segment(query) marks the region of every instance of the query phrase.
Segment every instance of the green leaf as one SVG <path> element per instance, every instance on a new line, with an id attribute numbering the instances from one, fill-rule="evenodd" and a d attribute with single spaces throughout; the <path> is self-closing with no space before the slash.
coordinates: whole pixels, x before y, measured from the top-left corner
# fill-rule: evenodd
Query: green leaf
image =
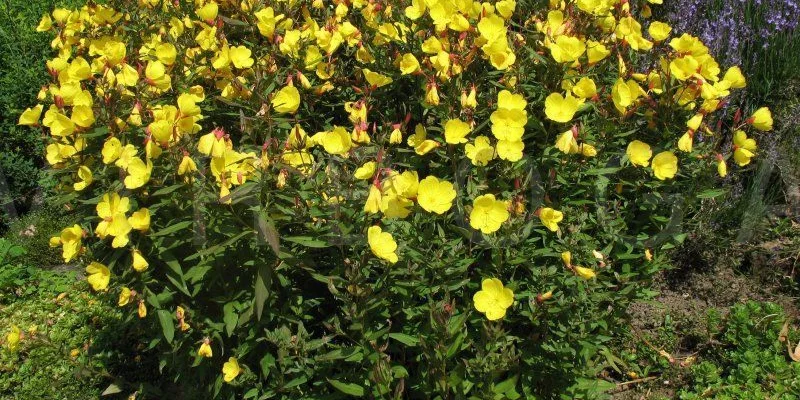
<path id="1" fill-rule="evenodd" d="M 388 336 L 391 338 L 396 340 L 408 346 L 415 346 L 419 343 L 419 339 L 415 337 L 406 334 L 400 333 L 390 333 Z"/>
<path id="2" fill-rule="evenodd" d="M 246 230 L 233 237 L 230 238 L 224 242 L 207 248 L 195 253 L 184 260 L 185 261 L 190 261 L 198 258 L 204 256 L 221 252 L 242 238 L 249 235 L 255 233 L 252 231 Z"/>
<path id="3" fill-rule="evenodd" d="M 151 194 L 151 197 L 154 197 L 169 194 L 181 188 L 187 186 L 183 183 L 179 183 L 181 184 L 177 184 L 159 189 Z"/>
<path id="4" fill-rule="evenodd" d="M 117 384 L 113 383 L 112 382 L 101 394 L 101 396 L 107 396 L 120 393 L 122 392 L 122 390 Z"/>
<path id="5" fill-rule="evenodd" d="M 235 328 L 237 324 L 239 317 L 234 308 L 234 303 L 226 303 L 223 308 L 224 315 L 223 319 L 225 323 L 226 332 L 229 337 L 232 335 Z"/>
<path id="6" fill-rule="evenodd" d="M 272 220 L 267 216 L 265 211 L 261 210 L 258 215 L 258 227 L 260 235 L 270 246 L 277 256 L 280 254 L 280 248 L 279 235 L 276 229 Z"/>
<path id="7" fill-rule="evenodd" d="M 275 365 L 275 358 L 268 352 L 260 361 L 260 365 L 263 377 L 265 379 L 269 378 L 271 368 Z"/>
<path id="8" fill-rule="evenodd" d="M 700 192 L 696 197 L 700 199 L 708 199 L 718 197 L 728 192 L 727 191 L 726 189 L 716 188 L 718 189 L 711 189 Z"/>
<path id="9" fill-rule="evenodd" d="M 586 175 L 600 176 L 604 175 L 613 174 L 617 172 L 622 168 L 618 167 L 609 167 L 607 168 L 596 168 L 590 169 L 585 172 Z"/>
<path id="10" fill-rule="evenodd" d="M 330 247 L 330 245 L 323 241 L 317 240 L 313 238 L 305 236 L 296 236 L 292 237 L 284 237 L 285 240 L 307 247 L 316 248 L 323 248 Z"/>
<path id="11" fill-rule="evenodd" d="M 304 376 L 303 376 L 296 378 L 287 383 L 283 388 L 284 389 L 289 389 L 303 384 L 307 382 L 308 378 Z"/>
<path id="12" fill-rule="evenodd" d="M 262 264 L 257 271 L 255 282 L 254 297 L 256 316 L 259 321 L 262 315 L 264 306 L 269 295 L 269 287 L 272 281 L 272 268 L 267 264 Z"/>
<path id="13" fill-rule="evenodd" d="M 497 394 L 504 394 L 514 389 L 517 383 L 518 377 L 519 376 L 515 375 L 498 384 L 493 387 L 492 391 Z"/>
<path id="14" fill-rule="evenodd" d="M 159 231 L 152 234 L 151 237 L 156 237 L 168 235 L 174 233 L 189 227 L 193 224 L 193 221 L 184 221 L 169 226 Z"/>
<path id="15" fill-rule="evenodd" d="M 364 388 L 357 384 L 350 383 L 346 383 L 336 380 L 328 379 L 328 382 L 335 388 L 341 392 L 353 396 L 360 397 L 364 396 L 365 392 Z"/>
<path id="16" fill-rule="evenodd" d="M 446 358 L 449 359 L 456 355 L 461 349 L 461 344 L 462 346 L 464 340 L 466 336 L 463 332 L 458 335 L 454 341 L 448 348 L 446 354 Z"/>
<path id="17" fill-rule="evenodd" d="M 172 343 L 174 336 L 174 325 L 172 315 L 169 311 L 165 310 L 158 310 L 157 313 L 158 317 L 162 330 L 164 336 L 168 343 Z"/>

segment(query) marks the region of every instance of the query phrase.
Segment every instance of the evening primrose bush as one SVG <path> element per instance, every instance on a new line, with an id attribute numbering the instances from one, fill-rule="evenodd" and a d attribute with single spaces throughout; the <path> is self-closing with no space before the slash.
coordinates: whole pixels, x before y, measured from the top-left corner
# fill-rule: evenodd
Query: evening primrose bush
<path id="1" fill-rule="evenodd" d="M 108 294 L 143 333 L 142 342 L 159 354 L 159 367 L 189 398 L 509 398 L 599 398 L 613 383 L 596 378 L 610 356 L 606 347 L 632 301 L 650 297 L 649 277 L 665 267 L 665 252 L 684 239 L 679 224 L 700 200 L 719 196 L 718 178 L 748 165 L 757 152 L 754 134 L 772 129 L 772 117 L 765 107 L 750 117 L 719 118 L 717 112 L 731 92 L 747 85 L 738 67 L 721 68 L 697 38 L 653 22 L 645 32 L 630 10 L 640 5 L 610 0 L 544 3 L 508 0 L 481 3 L 457 0 L 389 2 L 262 1 L 112 1 L 75 10 L 57 9 L 43 18 L 37 30 L 53 33 L 54 58 L 46 62 L 53 82 L 39 94 L 40 102 L 20 115 L 20 124 L 40 126 L 52 136 L 46 154 L 58 182 L 58 200 L 84 218 L 51 240 L 67 262 L 84 263 L 90 287 Z M 147 397 L 147 388 L 128 385 L 122 389 Z"/>

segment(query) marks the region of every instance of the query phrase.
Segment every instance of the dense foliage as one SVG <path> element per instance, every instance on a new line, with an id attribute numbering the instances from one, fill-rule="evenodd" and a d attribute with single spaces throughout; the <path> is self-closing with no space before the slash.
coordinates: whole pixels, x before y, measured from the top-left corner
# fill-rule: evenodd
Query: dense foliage
<path id="1" fill-rule="evenodd" d="M 730 93 L 747 85 L 737 66 L 723 71 L 699 39 L 654 21 L 643 28 L 636 16 L 650 14 L 649 5 L 609 0 L 581 0 L 573 2 L 417 0 L 396 4 L 373 1 L 177 2 L 145 0 L 90 4 L 78 10 L 55 9 L 36 29 L 55 33 L 51 46 L 59 53 L 47 63 L 53 82 L 39 93 L 40 104 L 23 112 L 19 124 L 43 127 L 52 136 L 46 150 L 62 203 L 86 217 L 51 240 L 67 262 L 85 262 L 89 286 L 112 297 L 159 357 L 160 367 L 192 397 L 299 399 L 346 395 L 388 398 L 596 398 L 610 385 L 596 375 L 604 367 L 605 347 L 631 301 L 652 295 L 645 282 L 664 265 L 664 252 L 684 239 L 679 223 L 697 202 L 723 193 L 714 187 L 718 176 L 748 165 L 758 150 L 753 134 L 773 128 L 769 109 L 725 120 L 717 113 Z"/>
<path id="2" fill-rule="evenodd" d="M 749 302 L 732 308 L 728 316 L 721 318 L 718 314 L 710 313 L 708 320 L 710 339 L 714 339 L 714 345 L 702 354 L 709 358 L 691 368 L 692 386 L 682 391 L 679 395 L 681 399 L 691 400 L 704 398 L 731 399 L 795 398 L 800 396 L 800 335 L 792 326 L 780 306 L 770 303 Z M 787 355 L 793 355 L 795 362 L 787 362 Z"/>
<path id="3" fill-rule="evenodd" d="M 123 358 L 117 349 L 123 349 L 125 333 L 117 327 L 121 312 L 80 287 L 74 271 L 69 273 L 49 271 L 25 263 L 25 249 L 0 239 L 0 325 L 11 327 L 9 335 L 3 337 L 7 350 L 0 352 L 0 399 L 37 399 L 60 400 L 78 398 L 97 398 L 98 386 L 110 381 L 104 372 L 122 363 Z M 128 361 L 126 368 L 135 366 Z"/>

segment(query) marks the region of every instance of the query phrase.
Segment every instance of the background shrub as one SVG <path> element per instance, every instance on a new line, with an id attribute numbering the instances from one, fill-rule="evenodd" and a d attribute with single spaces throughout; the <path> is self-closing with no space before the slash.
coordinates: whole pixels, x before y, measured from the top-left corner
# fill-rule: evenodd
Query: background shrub
<path id="1" fill-rule="evenodd" d="M 188 397 L 307 398 L 355 396 L 408 398 L 595 398 L 614 385 L 597 377 L 608 359 L 607 346 L 632 301 L 650 298 L 649 279 L 665 266 L 666 254 L 686 237 L 680 228 L 700 200 L 715 198 L 725 191 L 714 188 L 723 165 L 735 172 L 730 143 L 734 129 L 769 130 L 766 122 L 715 114 L 730 85 L 743 86 L 736 69 L 726 71 L 705 54 L 705 46 L 690 35 L 672 45 L 650 42 L 623 5 L 586 11 L 571 1 L 556 11 L 528 2 L 498 4 L 496 13 L 462 4 L 464 21 L 478 29 L 464 29 L 462 19 L 434 35 L 435 7 L 412 23 L 406 11 L 357 1 L 347 10 L 306 2 L 273 5 L 288 19 L 276 26 L 280 41 L 258 25 L 271 14 L 264 4 L 124 2 L 109 2 L 117 11 L 93 3 L 80 11 L 53 12 L 60 46 L 72 49 L 49 88 L 43 121 L 54 135 L 48 146 L 82 148 L 52 163 L 59 203 L 68 203 L 82 219 L 52 242 L 63 246 L 65 260 L 87 264 L 88 283 L 108 300 L 116 300 L 144 346 L 158 354 L 158 365 Z M 451 121 L 472 141 L 484 134 L 498 157 L 482 167 L 452 136 Z M 589 38 L 603 41 L 611 50 L 595 64 L 580 50 L 578 66 L 566 57 Z M 404 53 L 419 57 L 421 73 L 401 74 L 395 60 Z M 597 84 L 580 106 L 571 94 L 581 76 Z M 317 70 L 298 54 L 314 55 L 312 45 L 332 53 Z M 499 279 L 513 292 L 492 303 L 489 277 Z M 446 38 L 451 50 L 424 55 L 422 43 Z M 361 31 L 336 48 L 328 35 L 350 30 L 345 20 Z M 666 62 L 656 66 L 630 46 L 646 51 L 650 45 Z M 609 35 L 606 12 L 625 22 L 616 37 Z M 445 181 L 450 191 L 421 187 L 426 175 Z M 678 151 L 678 139 L 694 134 L 694 148 Z M 376 162 L 377 168 L 358 179 L 366 162 Z M 480 205 L 484 195 L 498 196 L 488 207 Z M 719 92 L 703 92 L 716 81 L 722 81 Z M 124 387 L 152 394 L 143 384 Z M 76 105 L 79 89 L 90 93 Z M 482 220 L 481 208 L 495 217 Z M 680 62 L 699 63 L 682 70 Z M 467 96 L 475 87 L 474 106 Z"/>

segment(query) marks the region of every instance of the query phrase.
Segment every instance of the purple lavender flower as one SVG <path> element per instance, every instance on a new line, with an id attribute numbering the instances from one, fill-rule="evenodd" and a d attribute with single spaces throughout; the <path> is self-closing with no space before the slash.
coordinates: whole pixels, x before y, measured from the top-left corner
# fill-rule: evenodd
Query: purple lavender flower
<path id="1" fill-rule="evenodd" d="M 800 21 L 800 6 L 797 0 L 687 0 L 664 2 L 663 6 L 655 9 L 659 16 L 672 25 L 676 33 L 688 32 L 698 37 L 708 46 L 710 51 L 720 62 L 730 65 L 748 64 L 757 61 L 753 59 L 757 54 L 756 49 L 766 49 L 771 45 L 774 38 L 780 35 L 795 35 Z"/>

